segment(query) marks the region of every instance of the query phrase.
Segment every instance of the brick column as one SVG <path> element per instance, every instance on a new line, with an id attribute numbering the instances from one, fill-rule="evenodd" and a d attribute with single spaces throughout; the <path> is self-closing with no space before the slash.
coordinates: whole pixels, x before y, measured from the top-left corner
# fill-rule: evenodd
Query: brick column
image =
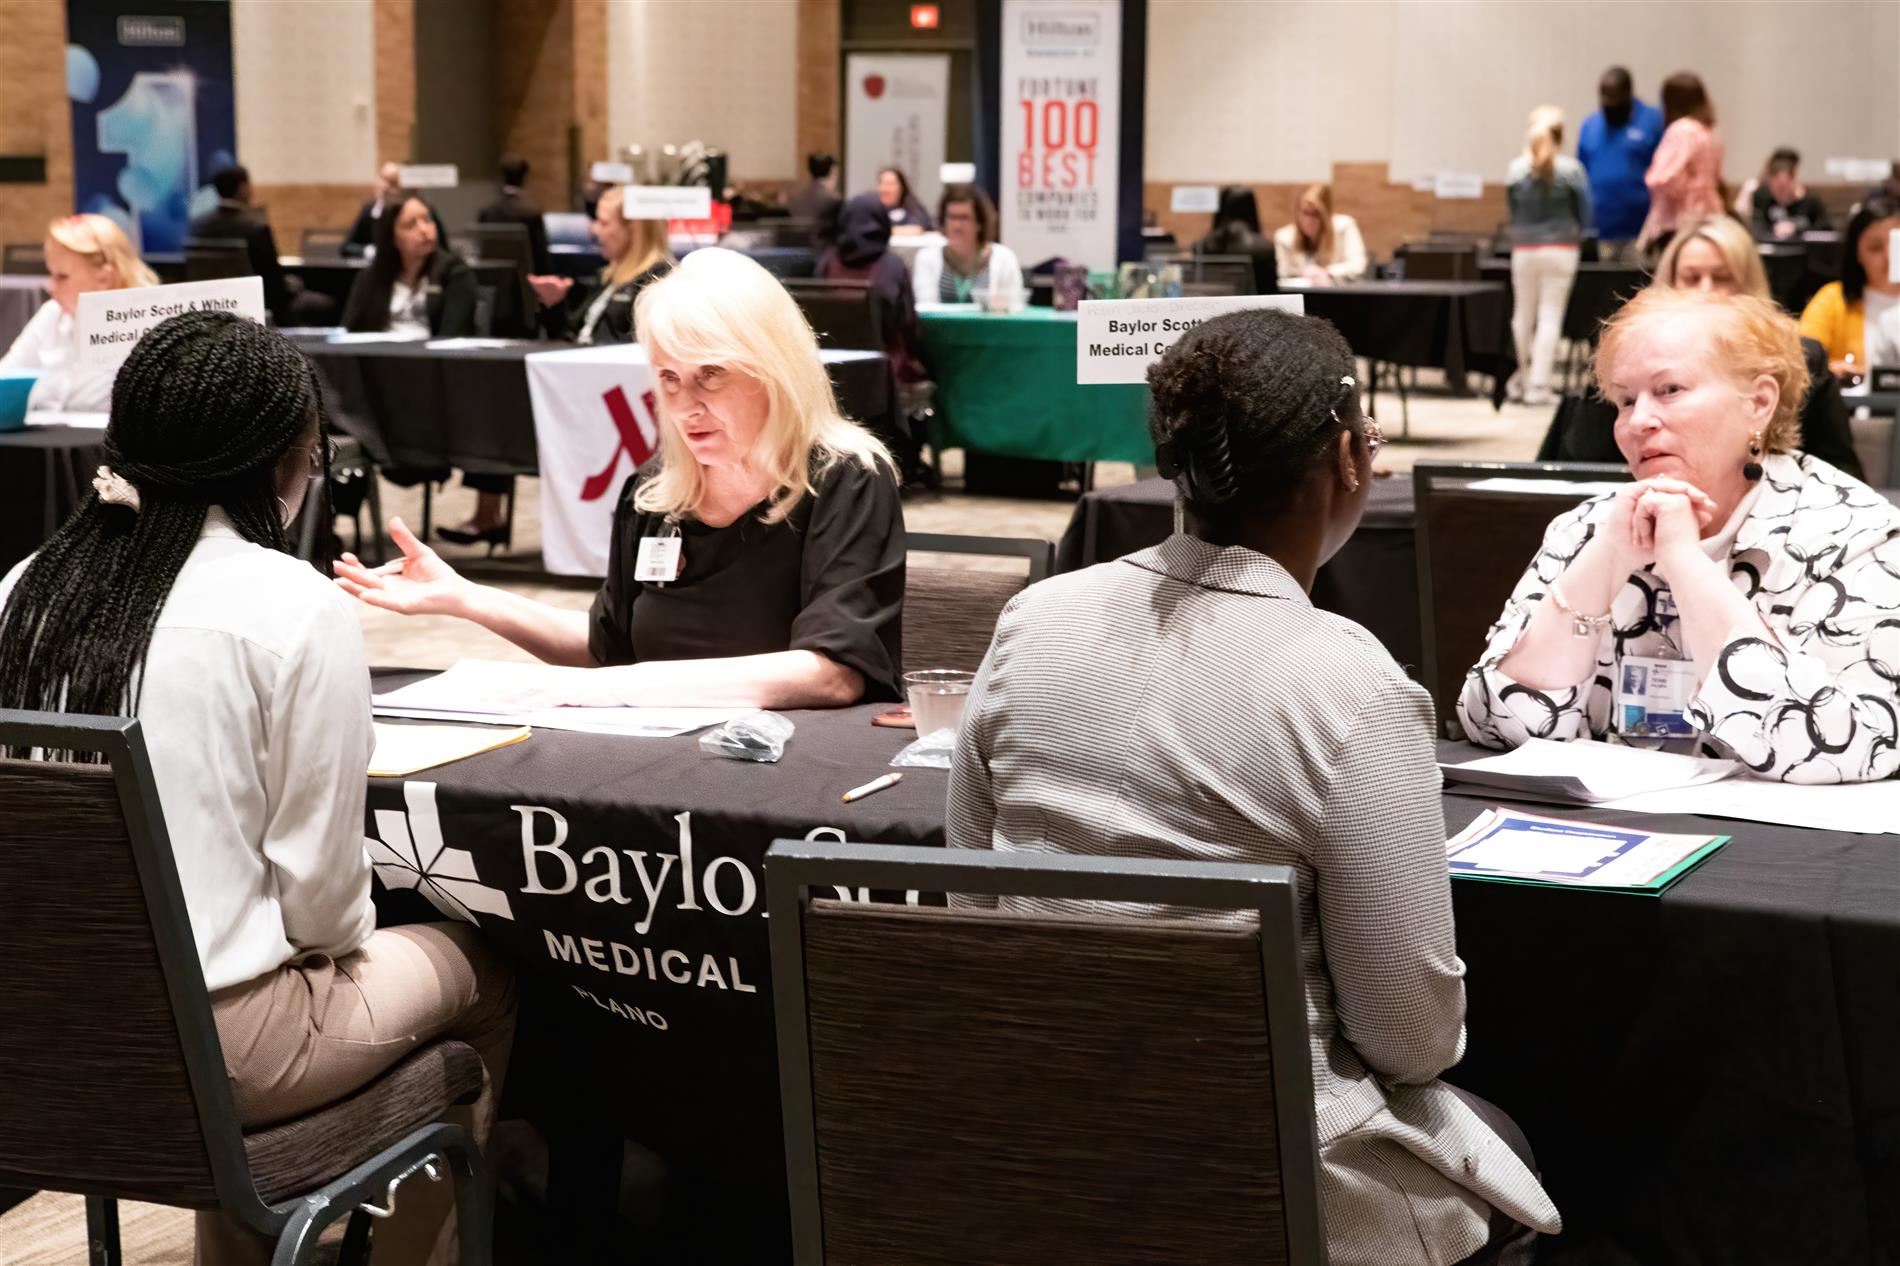
<path id="1" fill-rule="evenodd" d="M 799 183 L 804 183 L 803 166 L 805 154 L 821 151 L 837 154 L 841 146 L 840 91 L 841 61 L 841 0 L 798 0 L 797 49 L 797 142 L 799 153 L 794 157 Z"/>

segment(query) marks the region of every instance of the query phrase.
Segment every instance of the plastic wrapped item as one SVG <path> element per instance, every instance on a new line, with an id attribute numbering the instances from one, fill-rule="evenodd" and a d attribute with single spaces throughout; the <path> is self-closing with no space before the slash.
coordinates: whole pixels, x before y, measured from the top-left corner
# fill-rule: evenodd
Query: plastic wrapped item
<path id="1" fill-rule="evenodd" d="M 736 717 L 703 734 L 699 743 L 702 753 L 742 760 L 774 764 L 783 756 L 786 745 L 795 730 L 794 723 L 784 716 L 766 711 L 756 711 Z"/>
<path id="2" fill-rule="evenodd" d="M 890 762 L 893 767 L 913 767 L 947 769 L 951 766 L 956 747 L 957 732 L 953 729 L 942 729 L 921 737 L 902 748 Z"/>

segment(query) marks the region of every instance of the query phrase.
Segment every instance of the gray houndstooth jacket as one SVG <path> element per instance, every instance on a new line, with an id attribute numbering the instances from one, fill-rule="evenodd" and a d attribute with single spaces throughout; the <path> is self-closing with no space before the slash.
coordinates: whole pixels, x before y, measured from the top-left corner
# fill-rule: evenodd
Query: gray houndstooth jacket
<path id="1" fill-rule="evenodd" d="M 1297 874 L 1328 1245 L 1335 1266 L 1456 1263 L 1486 1244 L 1491 1206 L 1545 1233 L 1560 1229 L 1558 1213 L 1532 1173 L 1437 1077 L 1463 1055 L 1464 967 L 1456 955 L 1430 701 L 1366 631 L 1315 607 L 1286 570 L 1263 554 L 1176 535 L 1154 549 L 1032 586 L 1006 608 L 966 710 L 951 783 L 948 831 L 951 846 L 1290 864 Z M 1035 902 L 1034 908 L 1093 912 L 1090 903 Z"/>

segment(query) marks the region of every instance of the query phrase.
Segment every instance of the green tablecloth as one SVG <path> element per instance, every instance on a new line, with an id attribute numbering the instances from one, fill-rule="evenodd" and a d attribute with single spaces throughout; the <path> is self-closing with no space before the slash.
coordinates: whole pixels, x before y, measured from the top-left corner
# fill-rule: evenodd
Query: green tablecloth
<path id="1" fill-rule="evenodd" d="M 936 405 L 941 422 L 940 447 L 959 447 L 987 454 L 1072 462 L 1115 461 L 1153 464 L 1154 454 L 1147 427 L 1148 391 L 1145 385 L 1078 385 L 1076 381 L 1076 314 L 1033 307 L 1012 315 L 986 314 L 970 306 L 921 311 L 924 356 L 937 386 Z"/>

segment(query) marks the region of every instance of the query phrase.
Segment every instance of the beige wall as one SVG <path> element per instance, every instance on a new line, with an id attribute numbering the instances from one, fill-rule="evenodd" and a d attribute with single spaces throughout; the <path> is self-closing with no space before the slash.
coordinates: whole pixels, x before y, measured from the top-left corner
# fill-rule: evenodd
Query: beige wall
<path id="1" fill-rule="evenodd" d="M 794 0 L 621 0 L 608 8 L 608 137 L 614 147 L 640 143 L 650 150 L 695 139 L 727 151 L 731 177 L 746 181 L 792 179 L 799 170 L 796 100 L 799 4 Z"/>
<path id="2" fill-rule="evenodd" d="M 1826 157 L 1895 157 L 1900 150 L 1900 7 L 1889 0 L 1709 0 L 1692 3 L 1615 4 L 1599 0 L 1154 0 L 1150 12 L 1146 173 L 1148 180 L 1293 182 L 1329 178 L 1334 163 L 1385 162 L 1392 180 L 1403 183 L 1442 170 L 1475 171 L 1494 181 L 1521 146 L 1525 115 L 1546 101 L 1564 107 L 1573 129 L 1594 107 L 1595 82 L 1604 67 L 1619 62 L 1632 69 L 1641 97 L 1654 103 L 1662 76 L 1686 66 L 1703 74 L 1721 117 L 1732 182 L 1753 174 L 1772 147 L 1788 143 L 1803 151 L 1810 179 L 1821 179 Z"/>
<path id="3" fill-rule="evenodd" d="M 360 0 L 333 0 L 329 3 L 282 3 L 278 0 L 233 0 L 231 8 L 238 153 L 257 184 L 367 184 L 376 165 L 375 34 L 373 6 Z"/>

